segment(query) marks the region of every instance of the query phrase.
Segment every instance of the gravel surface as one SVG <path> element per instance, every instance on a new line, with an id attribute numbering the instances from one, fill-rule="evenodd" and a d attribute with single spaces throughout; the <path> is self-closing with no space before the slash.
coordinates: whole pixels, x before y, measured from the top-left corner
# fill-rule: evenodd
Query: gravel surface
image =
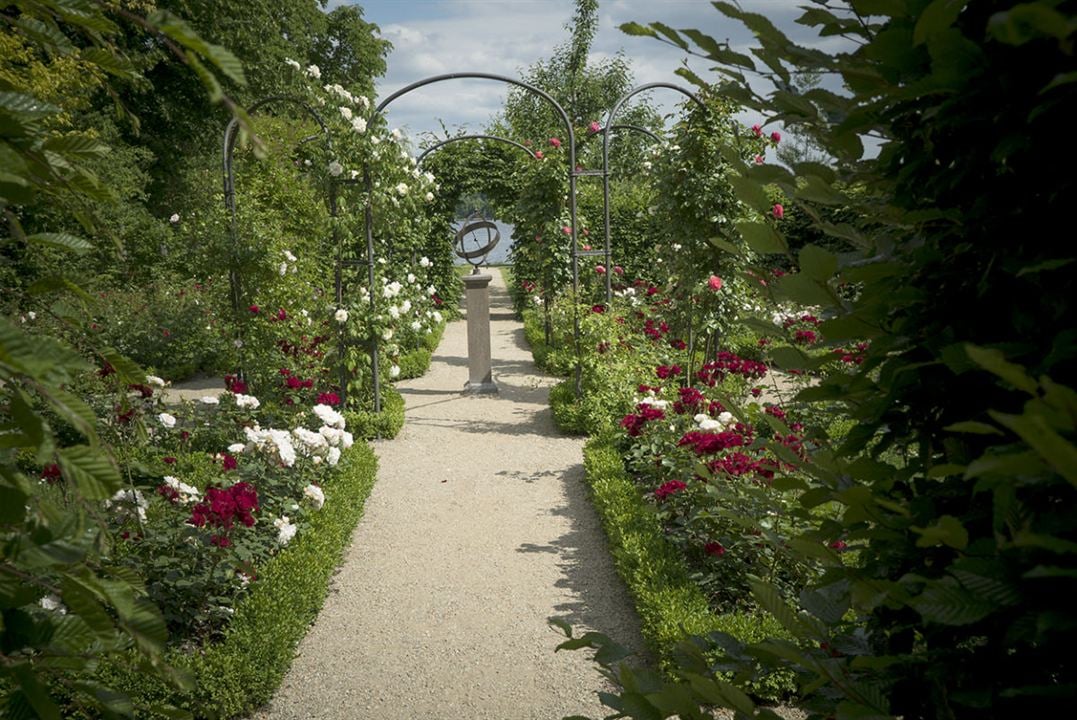
<path id="1" fill-rule="evenodd" d="M 563 436 L 554 426 L 547 401 L 548 389 L 556 381 L 537 372 L 498 271 L 491 286 L 492 347 L 498 396 L 461 396 L 467 375 L 465 322 L 450 323 L 425 377 L 397 384 L 407 401 L 407 421 L 398 438 L 374 444 L 381 463 L 378 480 L 320 616 L 298 649 L 295 662 L 273 702 L 255 717 L 278 719 L 308 718 L 493 719 L 553 719 L 572 714 L 607 716 L 596 695 L 603 683 L 585 651 L 553 653 L 562 636 L 547 625 L 548 616 L 564 616 L 579 630 L 596 629 L 635 649 L 643 647 L 634 607 L 608 555 L 605 537 L 583 484 L 582 440 Z"/>

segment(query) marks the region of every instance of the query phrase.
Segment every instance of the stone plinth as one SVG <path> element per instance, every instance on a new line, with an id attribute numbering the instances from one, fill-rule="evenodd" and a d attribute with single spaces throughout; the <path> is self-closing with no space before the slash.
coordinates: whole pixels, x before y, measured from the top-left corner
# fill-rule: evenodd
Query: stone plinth
<path id="1" fill-rule="evenodd" d="M 467 332 L 469 378 L 464 387 L 463 393 L 497 393 L 498 389 L 492 378 L 489 286 L 492 276 L 487 274 L 474 274 L 463 277 L 466 290 Z"/>

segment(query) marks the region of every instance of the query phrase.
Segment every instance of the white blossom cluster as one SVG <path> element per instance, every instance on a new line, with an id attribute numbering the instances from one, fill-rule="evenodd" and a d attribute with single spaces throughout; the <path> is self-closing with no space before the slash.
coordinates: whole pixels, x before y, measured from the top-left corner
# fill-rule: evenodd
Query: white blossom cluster
<path id="1" fill-rule="evenodd" d="M 715 419 L 704 413 L 697 414 L 694 419 L 700 430 L 707 431 L 715 430 L 720 431 L 735 423 L 735 418 L 730 412 L 724 411 Z"/>
<path id="2" fill-rule="evenodd" d="M 181 481 L 177 478 L 173 476 L 166 476 L 162 479 L 166 485 L 174 490 L 178 493 L 178 501 L 184 505 L 200 500 L 200 494 L 198 489 Z"/>
<path id="3" fill-rule="evenodd" d="M 278 267 L 278 272 L 281 277 L 285 276 L 290 272 L 294 274 L 297 272 L 296 262 L 297 258 L 293 253 L 288 250 L 283 250 L 284 261 L 281 262 Z"/>
<path id="4" fill-rule="evenodd" d="M 113 509 L 116 514 L 122 521 L 133 514 L 137 514 L 139 520 L 143 522 L 146 520 L 146 509 L 148 505 L 148 501 L 138 489 L 124 489 L 116 492 L 110 499 L 105 501 L 105 509 Z"/>

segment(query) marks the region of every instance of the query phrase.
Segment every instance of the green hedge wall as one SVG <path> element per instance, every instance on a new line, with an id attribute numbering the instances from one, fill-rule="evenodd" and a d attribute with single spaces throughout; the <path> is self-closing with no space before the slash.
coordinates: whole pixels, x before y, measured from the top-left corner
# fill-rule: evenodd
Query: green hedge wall
<path id="1" fill-rule="evenodd" d="M 446 328 L 443 322 L 435 331 L 425 336 L 423 346 L 401 356 L 398 363 L 401 370 L 398 380 L 419 378 L 426 373 L 429 368 L 433 354 L 439 344 Z"/>
<path id="2" fill-rule="evenodd" d="M 287 548 L 262 568 L 249 596 L 239 604 L 224 639 L 191 653 L 170 652 L 169 663 L 193 675 L 196 689 L 186 694 L 166 686 L 150 675 L 119 676 L 107 667 L 100 672 L 107 682 L 143 704 L 167 703 L 191 712 L 196 718 L 223 719 L 244 716 L 270 700 L 293 662 L 295 650 L 323 605 L 331 578 L 358 523 L 376 476 L 377 461 L 370 446 L 358 442 L 342 459 L 337 480 L 325 487 L 326 501 L 323 508 Z"/>

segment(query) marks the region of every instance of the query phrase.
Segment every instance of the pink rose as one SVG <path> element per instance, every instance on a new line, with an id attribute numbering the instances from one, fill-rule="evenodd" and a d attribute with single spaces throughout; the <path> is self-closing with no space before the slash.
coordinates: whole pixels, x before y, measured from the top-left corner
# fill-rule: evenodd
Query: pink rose
<path id="1" fill-rule="evenodd" d="M 762 136 L 762 127 L 758 124 L 754 124 L 751 129 L 755 136 L 760 137 Z"/>
<path id="2" fill-rule="evenodd" d="M 551 137 L 548 142 L 553 147 L 557 148 L 561 147 L 561 141 L 555 137 Z"/>
<path id="3" fill-rule="evenodd" d="M 534 154 L 535 158 L 539 160 L 542 160 L 544 156 L 542 152 L 543 151 L 536 151 Z"/>
<path id="4" fill-rule="evenodd" d="M 566 235 L 571 235 L 572 231 L 571 227 L 566 225 L 562 227 L 562 232 Z"/>
<path id="5" fill-rule="evenodd" d="M 773 216 L 777 219 L 783 219 L 784 215 L 784 207 L 780 204 L 775 204 L 772 210 Z"/>
<path id="6" fill-rule="evenodd" d="M 595 134 L 600 132 L 602 128 L 600 124 L 596 121 L 592 121 L 589 125 L 588 129 L 591 134 Z"/>
<path id="7" fill-rule="evenodd" d="M 711 290 L 718 291 L 722 286 L 723 282 L 719 276 L 711 275 L 708 281 L 708 285 Z"/>
<path id="8" fill-rule="evenodd" d="M 596 273 L 601 275 L 606 273 L 606 269 L 605 266 L 600 264 L 595 267 L 595 271 Z"/>
<path id="9" fill-rule="evenodd" d="M 758 155 L 755 155 L 754 160 L 755 164 L 760 165 L 764 164 L 764 157 L 761 155 L 756 154 Z"/>
<path id="10" fill-rule="evenodd" d="M 624 269 L 620 266 L 616 265 L 613 267 L 613 271 L 615 275 L 622 276 L 624 273 Z"/>
<path id="11" fill-rule="evenodd" d="M 776 144 L 780 143 L 781 138 L 781 134 L 775 130 L 770 136 L 771 140 Z"/>

